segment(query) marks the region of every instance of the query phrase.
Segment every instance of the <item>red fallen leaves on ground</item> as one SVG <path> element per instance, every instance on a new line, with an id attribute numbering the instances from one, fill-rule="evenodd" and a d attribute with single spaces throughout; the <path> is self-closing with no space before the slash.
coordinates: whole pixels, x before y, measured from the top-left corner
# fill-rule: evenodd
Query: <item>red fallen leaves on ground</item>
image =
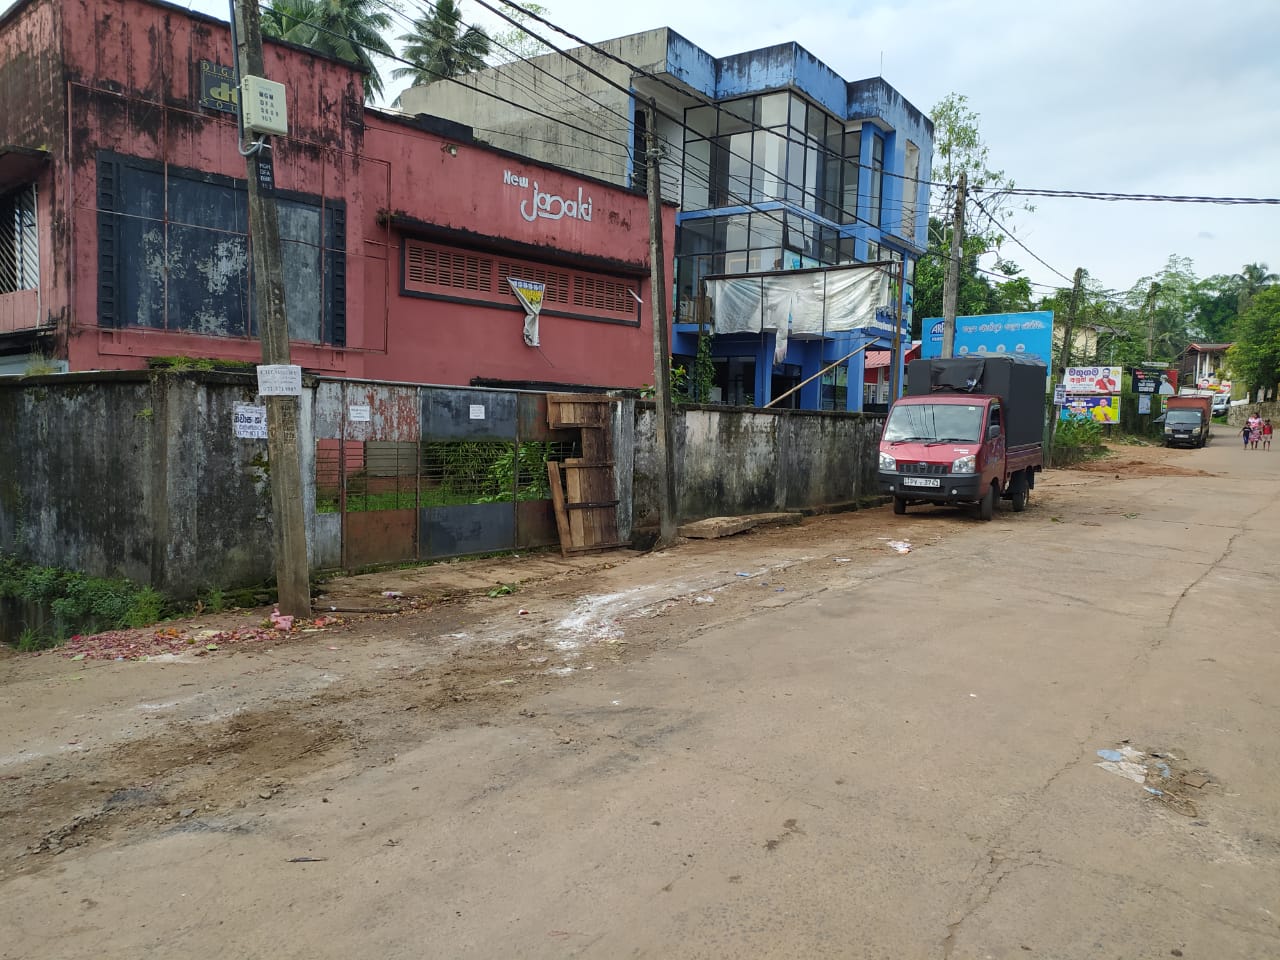
<path id="1" fill-rule="evenodd" d="M 339 617 L 323 616 L 313 619 L 285 618 L 277 614 L 259 626 L 248 625 L 224 630 L 192 627 L 172 627 L 117 630 L 91 635 L 77 635 L 69 639 L 62 649 L 63 655 L 74 660 L 142 660 L 167 654 L 190 654 L 204 656 L 228 646 L 258 642 L 278 642 L 286 636 L 321 630 L 326 627 L 344 622 Z"/>

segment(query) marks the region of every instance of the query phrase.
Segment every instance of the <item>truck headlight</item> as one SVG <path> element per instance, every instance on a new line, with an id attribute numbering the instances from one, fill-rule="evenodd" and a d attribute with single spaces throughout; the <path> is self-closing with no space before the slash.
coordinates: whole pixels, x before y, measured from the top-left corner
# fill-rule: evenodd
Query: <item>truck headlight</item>
<path id="1" fill-rule="evenodd" d="M 897 467 L 896 459 L 888 454 L 881 452 L 879 455 L 879 469 L 887 471 L 896 471 Z"/>
<path id="2" fill-rule="evenodd" d="M 971 474 L 975 472 L 976 468 L 976 455 L 969 455 L 954 460 L 952 466 L 952 473 L 957 474 Z"/>

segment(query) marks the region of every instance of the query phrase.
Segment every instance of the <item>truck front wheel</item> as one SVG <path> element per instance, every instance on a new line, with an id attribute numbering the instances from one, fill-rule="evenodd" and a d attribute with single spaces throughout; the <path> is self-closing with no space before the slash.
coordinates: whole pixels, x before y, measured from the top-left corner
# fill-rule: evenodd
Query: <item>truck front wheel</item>
<path id="1" fill-rule="evenodd" d="M 893 513 L 896 515 L 905 515 L 907 511 L 907 502 L 905 498 L 896 495 L 893 499 Z"/>
<path id="2" fill-rule="evenodd" d="M 983 521 L 991 521 L 994 515 L 996 495 L 997 497 L 996 486 L 993 482 L 988 488 L 982 499 L 978 502 L 977 509 L 977 518 Z"/>

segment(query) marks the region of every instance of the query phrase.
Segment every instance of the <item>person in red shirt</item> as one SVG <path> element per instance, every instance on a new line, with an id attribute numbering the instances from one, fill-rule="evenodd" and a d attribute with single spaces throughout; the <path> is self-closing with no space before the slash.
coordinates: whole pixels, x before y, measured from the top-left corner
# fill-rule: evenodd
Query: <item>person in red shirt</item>
<path id="1" fill-rule="evenodd" d="M 1265 419 L 1262 424 L 1261 428 L 1261 432 L 1263 449 L 1269 450 L 1273 431 L 1273 428 L 1270 419 Z"/>

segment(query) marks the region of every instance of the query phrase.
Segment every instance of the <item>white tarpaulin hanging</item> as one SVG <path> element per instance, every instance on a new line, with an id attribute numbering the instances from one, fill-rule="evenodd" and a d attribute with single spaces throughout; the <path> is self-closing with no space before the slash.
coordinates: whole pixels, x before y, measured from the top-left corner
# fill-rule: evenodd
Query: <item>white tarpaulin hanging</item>
<path id="1" fill-rule="evenodd" d="M 893 334 L 893 320 L 877 319 L 877 311 L 892 317 L 897 312 L 896 289 L 891 274 L 882 267 L 849 265 L 817 271 L 747 276 L 707 280 L 707 292 L 712 305 L 713 329 L 715 334 L 777 332 L 775 362 L 783 362 L 789 337 L 815 337 L 860 329 L 868 329 Z"/>
<path id="2" fill-rule="evenodd" d="M 826 304 L 826 332 L 841 332 L 866 328 L 879 329 L 892 334 L 893 323 L 877 319 L 877 310 L 885 311 L 891 316 L 897 312 L 897 302 L 892 298 L 893 278 L 882 268 L 862 268 L 853 270 L 843 269 L 827 271 Z"/>
<path id="3" fill-rule="evenodd" d="M 713 330 L 717 334 L 738 333 L 760 333 L 762 325 L 762 294 L 761 277 L 737 277 L 724 279 L 710 280 L 707 284 L 708 296 L 711 301 L 714 321 Z"/>

